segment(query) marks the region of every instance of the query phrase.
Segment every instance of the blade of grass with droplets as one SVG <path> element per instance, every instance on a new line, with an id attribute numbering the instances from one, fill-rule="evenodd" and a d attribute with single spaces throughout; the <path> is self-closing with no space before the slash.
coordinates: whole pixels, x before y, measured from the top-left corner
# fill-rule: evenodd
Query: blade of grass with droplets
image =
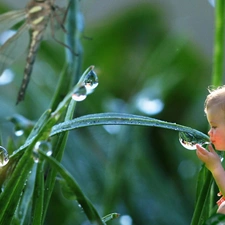
<path id="1" fill-rule="evenodd" d="M 43 214 L 44 193 L 44 175 L 43 166 L 43 162 L 39 162 L 37 165 L 37 169 L 36 176 L 35 184 L 33 196 L 33 200 L 32 215 L 32 225 L 40 225 L 42 224 Z"/>
<path id="2" fill-rule="evenodd" d="M 43 220 L 44 219 L 46 214 L 51 196 L 55 182 L 56 175 L 56 171 L 51 169 L 50 171 L 49 169 L 48 175 L 46 178 L 45 185 L 45 189 L 48 190 L 45 194 L 45 199 L 43 212 L 44 212 Z M 61 161 L 67 141 L 68 137 L 68 132 L 64 132 L 66 133 L 62 133 L 57 136 L 57 139 L 53 147 L 54 150 L 53 155 L 57 161 Z M 70 120 L 73 116 L 76 104 L 76 102 L 72 100 L 71 100 L 70 104 L 69 104 L 65 118 L 65 121 Z"/>
<path id="3" fill-rule="evenodd" d="M 61 165 L 52 157 L 47 156 L 44 152 L 40 150 L 40 153 L 51 165 L 61 176 L 66 182 L 69 188 L 73 191 L 77 198 L 78 203 L 81 205 L 90 222 L 97 225 L 105 225 L 105 224 L 100 217 L 97 211 L 92 204 L 83 193 L 82 191 L 75 180 L 74 179 L 71 174 L 68 173 L 65 168 Z"/>
<path id="4" fill-rule="evenodd" d="M 51 132 L 51 136 L 53 136 L 59 133 L 83 127 L 93 126 L 106 125 L 126 125 L 145 126 L 149 126 L 158 127 L 162 128 L 169 129 L 181 132 L 185 132 L 190 133 L 199 138 L 204 139 L 207 141 L 209 140 L 208 136 L 199 131 L 192 128 L 181 125 L 160 120 L 148 117 L 130 114 L 116 113 L 100 113 L 98 114 L 91 114 L 86 116 L 82 116 L 69 121 L 63 122 L 54 126 Z"/>
<path id="5" fill-rule="evenodd" d="M 59 119 L 63 113 L 67 110 L 67 107 L 71 99 L 74 92 L 77 88 L 78 85 L 80 85 L 80 83 L 85 77 L 93 68 L 93 66 L 91 66 L 85 70 L 78 83 L 78 84 L 73 87 L 72 91 L 70 91 L 58 105 L 55 111 L 51 113 L 51 115 L 48 119 L 43 121 L 42 126 L 38 129 L 41 130 L 45 125 L 53 127 Z M 16 155 L 21 151 L 22 151 L 31 144 L 31 143 L 36 137 L 34 131 L 33 134 L 29 139 L 28 138 L 24 145 L 23 145 L 17 150 L 13 152 L 12 158 L 15 154 Z M 40 126 L 38 125 L 37 125 L 38 127 Z M 48 136 L 46 135 L 45 135 L 46 137 Z M 50 125 L 51 124 L 53 125 Z"/>
<path id="6" fill-rule="evenodd" d="M 19 161 L 11 177 L 6 186 L 5 190 L 0 196 L 0 200 L 1 202 L 5 202 L 4 204 L 0 205 L 0 224 L 5 224 L 10 223 L 8 222 L 12 220 L 12 217 L 15 211 L 18 204 L 22 189 L 29 173 L 34 163 L 33 159 L 31 157 L 33 149 L 34 146 L 37 141 L 42 140 L 46 140 L 49 136 L 52 128 L 54 124 L 58 121 L 59 117 L 59 114 L 62 113 L 63 108 L 61 107 L 59 112 L 52 115 L 51 116 L 47 121 L 43 122 L 43 126 L 39 129 L 39 131 L 36 136 L 33 137 L 27 145 L 28 147 L 23 155 Z"/>
<path id="7" fill-rule="evenodd" d="M 32 140 L 29 146 L 19 161 L 12 175 L 5 188 L 5 190 L 0 196 L 0 200 L 1 202 L 5 202 L 4 204 L 0 205 L 0 224 L 6 224 L 13 219 L 12 218 L 18 204 L 21 193 L 26 180 L 31 169 L 34 163 L 34 162 L 31 156 L 32 154 L 33 148 L 36 142 L 40 140 L 44 140 L 48 138 L 51 131 L 52 127 L 56 122 L 58 117 L 56 116 L 51 116 L 43 126 L 38 133 Z"/>
<path id="8" fill-rule="evenodd" d="M 15 169 L 7 183 L 3 191 L 0 196 L 0 202 L 3 204 L 0 204 L 0 224 L 8 224 L 12 221 L 13 217 L 21 196 L 21 193 L 25 185 L 28 175 L 31 170 L 34 163 L 33 159 L 30 157 L 32 145 L 31 145 L 23 155 L 19 161 Z"/>
<path id="9" fill-rule="evenodd" d="M 25 225 L 29 224 L 30 218 L 30 214 L 31 210 L 32 198 L 34 189 L 36 170 L 36 166 L 34 166 L 30 172 L 29 176 L 27 180 L 26 185 L 23 190 L 20 200 L 19 204 L 17 207 L 15 216 L 14 216 L 12 224 Z M 16 221 L 16 222 L 13 221 L 17 220 Z"/>

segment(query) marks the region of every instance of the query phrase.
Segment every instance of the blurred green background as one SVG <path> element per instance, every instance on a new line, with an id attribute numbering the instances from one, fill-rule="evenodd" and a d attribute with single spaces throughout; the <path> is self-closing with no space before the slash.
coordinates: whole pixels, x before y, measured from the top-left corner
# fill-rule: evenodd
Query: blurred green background
<path id="1" fill-rule="evenodd" d="M 148 116 L 192 127 L 206 133 L 207 129 L 207 122 L 203 110 L 204 99 L 207 93 L 207 88 L 211 82 L 211 58 L 203 51 L 199 45 L 182 33 L 170 30 L 165 11 L 159 5 L 143 3 L 125 8 L 97 24 L 87 23 L 81 36 L 83 48 L 82 71 L 91 65 L 95 65 L 95 70 L 99 78 L 99 85 L 93 94 L 89 96 L 85 101 L 78 103 L 75 116 L 104 112 L 124 112 Z M 174 224 L 185 225 L 190 223 L 194 207 L 197 176 L 202 163 L 196 158 L 195 151 L 188 151 L 180 145 L 177 132 L 158 128 L 126 126 L 102 126 L 98 127 L 84 128 L 70 132 L 68 143 L 62 163 L 73 175 L 86 195 L 94 204 L 102 216 L 112 212 L 118 212 L 121 216 L 117 219 L 108 223 L 112 225 L 159 225 Z M 18 60 L 11 68 L 14 74 L 14 79 L 9 83 L 0 87 L 0 123 L 4 146 L 9 138 L 13 136 L 15 144 L 23 137 L 15 137 L 13 124 L 6 119 L 15 114 L 20 114 L 31 120 L 37 120 L 44 111 L 49 107 L 54 90 L 65 60 L 65 51 L 63 46 L 51 41 L 42 43 L 26 95 L 25 101 L 16 106 L 16 98 L 22 79 L 23 70 L 25 63 L 25 55 Z M 89 224 L 82 210 L 75 201 L 69 200 L 64 197 L 59 183 L 57 182 L 49 209 L 46 224 L 85 225 Z M 86 14 L 85 7 L 88 7 L 88 1 L 82 1 L 82 8 Z M 3 5 L 1 11 L 12 10 Z"/>

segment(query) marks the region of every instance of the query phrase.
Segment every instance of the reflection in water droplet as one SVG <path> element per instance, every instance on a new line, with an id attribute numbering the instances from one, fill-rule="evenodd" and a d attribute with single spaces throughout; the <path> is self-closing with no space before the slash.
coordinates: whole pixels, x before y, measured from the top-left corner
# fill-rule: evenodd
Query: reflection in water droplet
<path id="1" fill-rule="evenodd" d="M 38 141 L 35 145 L 33 151 L 33 159 L 35 163 L 38 163 L 40 160 L 40 156 L 38 151 L 40 150 L 44 152 L 46 152 L 44 153 L 48 156 L 51 156 L 52 154 L 52 148 L 50 142 L 44 141 Z"/>
<path id="2" fill-rule="evenodd" d="M 84 85 L 87 91 L 87 95 L 88 94 L 92 93 L 94 89 L 98 86 L 98 78 L 96 73 L 92 70 L 85 76 L 84 83 Z"/>
<path id="3" fill-rule="evenodd" d="M 1 146 L 0 147 L 0 167 L 2 167 L 6 165 L 9 161 L 8 153 L 6 149 Z"/>
<path id="4" fill-rule="evenodd" d="M 210 144 L 210 142 L 201 137 L 201 138 L 198 137 L 193 135 L 193 134 L 185 132 L 179 132 L 179 140 L 182 146 L 189 150 L 196 150 L 196 144 L 204 145 L 206 144 Z"/>
<path id="5" fill-rule="evenodd" d="M 85 87 L 86 86 L 81 86 L 75 90 L 72 96 L 73 100 L 78 101 L 83 101 L 87 96 L 87 91 Z"/>

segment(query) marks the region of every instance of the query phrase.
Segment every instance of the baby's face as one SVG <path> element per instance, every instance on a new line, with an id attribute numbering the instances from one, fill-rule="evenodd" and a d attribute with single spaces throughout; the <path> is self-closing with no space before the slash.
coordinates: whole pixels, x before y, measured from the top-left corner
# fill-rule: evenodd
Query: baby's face
<path id="1" fill-rule="evenodd" d="M 210 140 L 217 150 L 225 151 L 225 112 L 221 109 L 216 106 L 211 106 L 211 107 L 207 109 L 207 119 L 211 127 L 208 133 L 210 137 Z"/>

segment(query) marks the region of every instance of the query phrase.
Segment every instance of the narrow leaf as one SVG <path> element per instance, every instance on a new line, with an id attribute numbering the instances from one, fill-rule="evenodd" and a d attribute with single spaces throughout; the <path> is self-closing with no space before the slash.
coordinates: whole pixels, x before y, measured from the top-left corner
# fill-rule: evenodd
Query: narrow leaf
<path id="1" fill-rule="evenodd" d="M 75 180 L 74 179 L 71 174 L 68 173 L 64 167 L 57 162 L 54 158 L 47 156 L 46 156 L 44 152 L 40 151 L 40 153 L 56 170 L 67 183 L 68 187 L 72 190 L 77 197 L 77 200 L 82 207 L 90 222 L 97 225 L 105 225 L 105 224 L 101 219 L 98 213 L 94 207 L 91 203 L 85 196 Z"/>

